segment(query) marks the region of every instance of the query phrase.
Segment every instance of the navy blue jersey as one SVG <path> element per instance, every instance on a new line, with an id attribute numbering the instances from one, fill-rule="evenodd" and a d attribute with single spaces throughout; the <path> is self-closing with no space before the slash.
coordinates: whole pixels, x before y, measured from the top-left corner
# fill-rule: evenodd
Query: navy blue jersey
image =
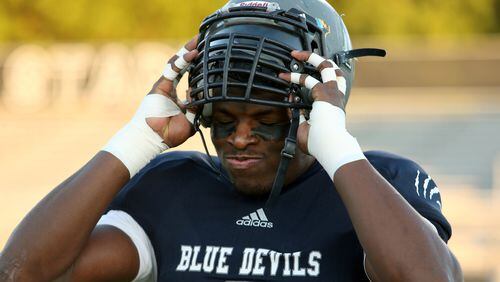
<path id="1" fill-rule="evenodd" d="M 275 206 L 270 209 L 263 208 L 266 200 L 246 197 L 236 192 L 230 182 L 210 166 L 205 155 L 195 152 L 172 152 L 158 157 L 132 179 L 113 201 L 108 209 L 125 211 L 141 225 L 153 245 L 157 263 L 158 281 L 368 281 L 363 266 L 364 254 L 346 210 L 328 175 L 317 162 L 293 183 L 285 187 Z M 413 161 L 382 152 L 366 152 L 366 156 L 371 163 L 401 194 L 416 210 L 436 227 L 443 240 L 447 241 L 451 235 L 451 227 L 440 211 L 441 201 L 438 188 L 429 176 Z"/>

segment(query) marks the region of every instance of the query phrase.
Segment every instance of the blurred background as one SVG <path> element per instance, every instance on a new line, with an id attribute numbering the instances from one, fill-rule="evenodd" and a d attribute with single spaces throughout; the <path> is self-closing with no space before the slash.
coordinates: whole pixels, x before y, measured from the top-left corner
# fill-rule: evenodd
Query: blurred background
<path id="1" fill-rule="evenodd" d="M 461 262 L 467 281 L 500 281 L 500 0 L 494 0 L 342 0 L 329 2 L 342 14 L 351 33 L 354 47 L 379 47 L 388 50 L 387 58 L 361 59 L 357 64 L 357 74 L 347 111 L 350 131 L 357 137 L 364 149 L 381 149 L 404 155 L 415 160 L 430 172 L 440 188 L 443 200 L 443 211 L 453 226 L 454 232 L 449 244 Z M 202 19 L 223 5 L 223 0 L 197 0 L 185 1 L 163 0 L 77 0 L 67 1 L 45 0 L 1 0 L 0 5 L 0 249 L 25 214 L 49 191 L 89 160 L 131 116 L 138 103 L 159 76 L 166 60 L 186 41 L 195 34 Z M 179 150 L 202 150 L 199 137 L 195 136 Z M 187 83 L 183 80 L 179 92 L 183 92 Z"/>

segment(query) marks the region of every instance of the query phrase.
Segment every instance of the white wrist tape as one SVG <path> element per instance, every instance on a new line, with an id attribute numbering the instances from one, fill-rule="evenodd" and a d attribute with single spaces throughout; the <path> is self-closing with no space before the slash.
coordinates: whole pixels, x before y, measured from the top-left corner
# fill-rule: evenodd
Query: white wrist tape
<path id="1" fill-rule="evenodd" d="M 343 110 L 327 102 L 321 101 L 317 101 L 313 103 L 313 108 L 310 114 L 310 118 L 308 122 L 310 125 L 308 140 L 308 150 L 311 155 L 314 156 L 327 172 L 332 180 L 336 171 L 342 166 L 348 163 L 365 158 L 365 157 L 356 139 L 347 132 L 345 124 L 345 114 Z"/>
<path id="2" fill-rule="evenodd" d="M 177 105 L 167 97 L 159 94 L 150 94 L 145 97 L 142 102 L 131 121 L 115 134 L 103 149 L 118 158 L 126 166 L 130 173 L 131 178 L 141 169 L 160 153 L 168 148 L 161 137 L 146 123 L 146 118 L 153 117 L 170 117 L 180 114 L 181 112 Z"/>

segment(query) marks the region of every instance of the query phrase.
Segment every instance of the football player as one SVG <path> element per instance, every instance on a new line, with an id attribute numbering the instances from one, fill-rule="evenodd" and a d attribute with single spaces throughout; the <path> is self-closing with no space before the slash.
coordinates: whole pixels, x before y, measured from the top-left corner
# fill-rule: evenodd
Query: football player
<path id="1" fill-rule="evenodd" d="M 451 235 L 451 227 L 441 212 L 441 198 L 436 184 L 422 168 L 410 160 L 385 152 L 364 152 L 345 128 L 345 109 L 354 76 L 354 58 L 367 55 L 384 56 L 384 51 L 376 49 L 352 49 L 347 29 L 338 13 L 324 0 L 291 0 L 255 1 L 232 0 L 202 23 L 199 36 L 188 43 L 169 60 L 162 76 L 144 99 L 133 118 L 87 164 L 52 191 L 27 215 L 14 232 L 0 256 L 1 281 L 222 281 L 461 281 L 462 276 L 459 264 L 446 244 Z M 218 158 L 196 152 L 180 152 L 160 153 L 181 144 L 198 131 L 200 126 L 209 127 Z M 180 102 L 175 93 L 176 81 L 188 70 L 190 89 L 187 103 Z"/>

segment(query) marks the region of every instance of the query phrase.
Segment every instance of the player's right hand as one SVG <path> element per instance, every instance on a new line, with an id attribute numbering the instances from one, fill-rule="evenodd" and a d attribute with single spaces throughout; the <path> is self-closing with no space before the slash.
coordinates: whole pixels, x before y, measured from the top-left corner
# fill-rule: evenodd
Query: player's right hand
<path id="1" fill-rule="evenodd" d="M 196 47 L 198 40 L 198 34 L 187 43 L 173 56 L 169 59 L 163 75 L 153 86 L 148 95 L 155 94 L 160 94 L 165 96 L 175 103 L 178 108 L 181 112 L 179 114 L 169 117 L 149 117 L 146 119 L 147 123 L 157 134 L 163 138 L 163 142 L 171 148 L 182 144 L 195 133 L 193 125 L 194 113 L 185 107 L 185 104 L 177 97 L 176 86 L 177 82 L 181 77 L 180 73 L 190 65 L 191 61 L 195 59 L 198 54 Z M 189 92 L 187 96 L 189 97 Z M 168 105 L 172 107 L 173 105 Z"/>

